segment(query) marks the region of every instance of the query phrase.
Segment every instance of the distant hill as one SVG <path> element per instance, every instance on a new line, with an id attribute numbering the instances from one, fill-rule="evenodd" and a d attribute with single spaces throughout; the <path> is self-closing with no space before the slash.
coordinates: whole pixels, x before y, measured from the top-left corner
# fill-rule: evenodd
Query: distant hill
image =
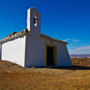
<path id="1" fill-rule="evenodd" d="M 73 54 L 69 56 L 71 57 L 69 58 L 90 58 L 90 54 Z"/>

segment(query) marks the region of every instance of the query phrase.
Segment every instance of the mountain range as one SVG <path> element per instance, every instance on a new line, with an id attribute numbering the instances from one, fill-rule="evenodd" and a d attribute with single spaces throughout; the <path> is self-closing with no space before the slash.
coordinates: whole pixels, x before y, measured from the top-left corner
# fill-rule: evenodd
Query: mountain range
<path id="1" fill-rule="evenodd" d="M 72 54 L 71 53 L 70 58 L 90 58 L 90 54 Z"/>

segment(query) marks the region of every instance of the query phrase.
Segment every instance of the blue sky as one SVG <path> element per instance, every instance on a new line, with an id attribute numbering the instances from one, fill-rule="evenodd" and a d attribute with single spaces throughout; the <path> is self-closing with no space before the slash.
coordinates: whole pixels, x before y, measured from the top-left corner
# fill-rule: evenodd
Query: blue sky
<path id="1" fill-rule="evenodd" d="M 69 43 L 68 45 L 69 53 L 72 54 L 90 54 L 90 0 L 0 0 L 0 39 L 1 39 L 15 31 L 17 31 L 17 32 L 22 30 L 27 27 L 26 26 L 27 10 L 27 9 L 31 7 L 35 7 L 41 12 L 42 16 L 42 21 L 41 32 L 51 36 L 55 38 L 63 40 L 68 42 Z"/>

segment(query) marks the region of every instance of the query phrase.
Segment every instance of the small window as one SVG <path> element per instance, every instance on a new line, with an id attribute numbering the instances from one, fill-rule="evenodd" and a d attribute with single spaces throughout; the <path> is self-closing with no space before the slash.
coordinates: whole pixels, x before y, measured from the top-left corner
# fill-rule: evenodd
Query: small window
<path id="1" fill-rule="evenodd" d="M 37 18 L 34 14 L 34 25 L 36 28 L 38 21 L 37 23 Z"/>

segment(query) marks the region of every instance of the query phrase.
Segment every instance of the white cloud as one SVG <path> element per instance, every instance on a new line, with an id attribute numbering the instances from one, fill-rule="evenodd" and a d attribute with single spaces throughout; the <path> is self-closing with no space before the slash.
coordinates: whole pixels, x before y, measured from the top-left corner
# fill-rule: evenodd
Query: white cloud
<path id="1" fill-rule="evenodd" d="M 73 42 L 77 42 L 81 40 L 73 40 Z"/>
<path id="2" fill-rule="evenodd" d="M 67 38 L 69 39 L 65 39 L 64 41 L 70 41 L 72 39 Z"/>
<path id="3" fill-rule="evenodd" d="M 65 39 L 64 41 L 68 41 L 75 42 L 79 42 L 81 40 L 76 40 L 68 38 L 69 39 Z"/>
<path id="4" fill-rule="evenodd" d="M 90 50 L 90 46 L 82 46 L 84 47 L 80 47 L 75 50 L 81 51 L 79 50 Z"/>
<path id="5" fill-rule="evenodd" d="M 72 54 L 90 54 L 90 46 L 82 46 L 84 47 L 79 47 L 75 49 L 69 51 L 71 55 Z"/>

